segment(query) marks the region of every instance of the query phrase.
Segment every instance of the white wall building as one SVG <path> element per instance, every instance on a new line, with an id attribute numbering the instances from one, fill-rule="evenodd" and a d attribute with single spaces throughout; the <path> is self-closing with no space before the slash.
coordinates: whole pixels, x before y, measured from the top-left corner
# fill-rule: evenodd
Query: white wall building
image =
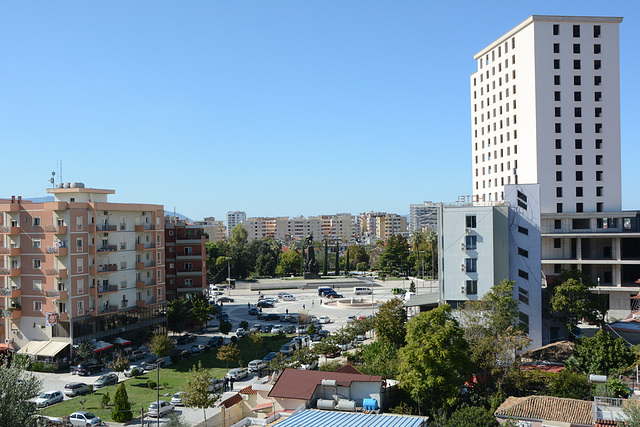
<path id="1" fill-rule="evenodd" d="M 437 227 L 437 222 L 438 208 L 439 204 L 426 201 L 422 204 L 410 204 L 409 213 L 409 231 L 412 232 L 420 231 L 427 227 L 435 230 Z"/>
<path id="2" fill-rule="evenodd" d="M 228 211 L 227 214 L 227 236 L 230 236 L 231 230 L 237 225 L 247 220 L 246 212 L 242 211 Z"/>
<path id="3" fill-rule="evenodd" d="M 533 15 L 475 55 L 478 68 L 471 76 L 473 192 L 481 201 L 503 200 L 505 184 L 540 183 L 542 212 L 600 212 L 621 210 L 620 136 L 619 24 L 623 19 L 616 17 L 578 17 Z"/>

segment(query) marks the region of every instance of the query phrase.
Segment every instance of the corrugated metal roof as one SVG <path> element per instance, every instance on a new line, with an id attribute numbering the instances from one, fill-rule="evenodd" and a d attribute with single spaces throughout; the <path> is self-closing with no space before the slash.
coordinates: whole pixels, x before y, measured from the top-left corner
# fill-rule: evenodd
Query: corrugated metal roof
<path id="1" fill-rule="evenodd" d="M 277 423 L 277 427 L 422 427 L 427 425 L 427 418 L 423 417 L 386 414 L 377 415 L 373 414 L 342 412 L 315 410 L 306 410 L 299 413 Z"/>

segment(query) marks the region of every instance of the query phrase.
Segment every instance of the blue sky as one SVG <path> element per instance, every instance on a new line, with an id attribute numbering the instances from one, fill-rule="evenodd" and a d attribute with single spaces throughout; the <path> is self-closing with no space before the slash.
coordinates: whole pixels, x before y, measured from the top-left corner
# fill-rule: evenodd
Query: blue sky
<path id="1" fill-rule="evenodd" d="M 640 3 L 633 1 L 549 1 L 495 0 L 490 2 L 366 1 L 225 1 L 3 2 L 0 6 L 0 139 L 5 161 L 0 171 L 0 196 L 44 197 L 51 173 L 62 159 L 64 181 L 80 181 L 91 187 L 115 189 L 111 201 L 157 203 L 195 219 L 212 216 L 222 220 L 228 210 L 245 210 L 248 216 L 296 216 L 377 210 L 406 214 L 409 204 L 426 200 L 450 202 L 471 191 L 469 76 L 475 69 L 474 54 L 532 14 L 620 16 L 622 109 L 623 209 L 640 209 L 635 163 L 639 155 L 640 116 L 637 43 L 640 39 Z"/>

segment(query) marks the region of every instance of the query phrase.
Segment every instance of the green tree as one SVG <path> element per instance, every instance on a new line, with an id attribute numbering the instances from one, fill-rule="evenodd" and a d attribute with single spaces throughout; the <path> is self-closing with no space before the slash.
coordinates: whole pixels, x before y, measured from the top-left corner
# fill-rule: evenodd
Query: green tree
<path id="1" fill-rule="evenodd" d="M 290 250 L 284 253 L 280 256 L 278 265 L 276 269 L 276 274 L 280 276 L 285 276 L 299 273 L 300 267 L 302 261 L 302 257 L 296 250 Z"/>
<path id="2" fill-rule="evenodd" d="M 250 245 L 250 251 L 255 253 L 255 271 L 259 276 L 266 277 L 274 277 L 282 247 L 281 243 L 278 242 L 272 238 L 264 238 L 262 239 L 253 241 Z"/>
<path id="3" fill-rule="evenodd" d="M 386 241 L 382 252 L 379 259 L 379 265 L 381 269 L 391 271 L 389 272 L 398 271 L 404 276 L 404 268 L 409 256 L 409 246 L 406 238 L 401 235 L 391 235 Z"/>
<path id="4" fill-rule="evenodd" d="M 392 344 L 397 348 L 401 348 L 405 342 L 406 330 L 405 326 L 407 318 L 406 312 L 402 300 L 398 298 L 392 298 L 380 306 L 374 318 L 376 333 L 379 339 L 386 341 Z"/>
<path id="5" fill-rule="evenodd" d="M 42 387 L 42 381 L 26 370 L 30 360 L 26 357 L 14 356 L 10 364 L 4 357 L 0 362 L 0 383 L 1 397 L 0 401 L 2 404 L 0 408 L 0 426 L 20 426 L 35 427 L 37 423 L 34 415 L 37 413 L 35 405 L 30 401 L 39 395 Z"/>
<path id="6" fill-rule="evenodd" d="M 220 241 L 216 242 L 206 242 L 207 260 L 206 260 L 209 271 L 210 280 L 214 283 L 224 282 L 227 271 L 226 257 L 230 255 L 230 249 L 228 243 L 225 241 Z"/>
<path id="7" fill-rule="evenodd" d="M 363 373 L 371 375 L 379 375 L 385 378 L 395 378 L 398 374 L 398 349 L 392 342 L 381 340 L 377 340 L 363 347 L 361 354 L 364 362 Z"/>
<path id="8" fill-rule="evenodd" d="M 336 237 L 335 257 L 335 275 L 336 277 L 339 276 L 340 269 L 339 254 L 339 241 Z"/>
<path id="9" fill-rule="evenodd" d="M 187 302 L 184 298 L 180 297 L 168 302 L 167 307 L 167 321 L 169 330 L 178 333 L 183 332 L 186 328 L 186 322 L 191 316 L 191 311 Z"/>
<path id="10" fill-rule="evenodd" d="M 353 245 L 348 248 L 349 257 L 352 265 L 356 265 L 356 269 L 359 264 L 364 263 L 368 267 L 370 259 L 370 255 L 367 252 L 365 247 L 361 245 Z M 364 268 L 365 270 L 368 268 Z"/>
<path id="11" fill-rule="evenodd" d="M 264 341 L 264 340 L 261 334 L 254 332 L 249 335 L 249 341 L 251 346 L 255 351 L 256 357 L 257 359 L 258 351 L 261 347 Z"/>
<path id="12" fill-rule="evenodd" d="M 229 240 L 231 262 L 232 277 L 239 279 L 246 278 L 253 269 L 249 262 L 248 239 L 248 233 L 242 224 L 238 224 L 231 230 L 231 234 Z"/>
<path id="13" fill-rule="evenodd" d="M 345 252 L 345 276 L 348 276 L 349 274 L 350 269 L 351 271 L 349 256 L 349 252 L 348 247 L 347 250 Z"/>
<path id="14" fill-rule="evenodd" d="M 163 425 L 163 427 L 191 427 L 189 426 L 192 425 L 185 421 L 182 415 L 177 413 L 178 412 L 171 412 L 167 417 L 167 419 Z"/>
<path id="15" fill-rule="evenodd" d="M 111 369 L 119 375 L 122 371 L 123 372 L 128 369 L 130 365 L 129 359 L 120 352 L 118 352 L 115 357 L 113 361 L 107 363 L 107 367 Z"/>
<path id="16" fill-rule="evenodd" d="M 204 418 L 204 426 L 206 427 L 207 424 L 206 409 L 214 406 L 219 397 L 219 393 L 210 393 L 208 389 L 212 377 L 209 371 L 203 368 L 200 360 L 197 366 L 193 366 L 189 373 L 186 386 L 184 391 L 183 400 L 185 406 L 199 408 L 203 410 Z"/>
<path id="17" fill-rule="evenodd" d="M 240 351 L 236 345 L 232 343 L 222 346 L 218 349 L 216 357 L 217 359 L 226 363 L 227 370 L 230 362 L 239 360 Z"/>
<path id="18" fill-rule="evenodd" d="M 325 240 L 324 245 L 324 250 L 323 269 L 323 275 L 326 276 L 328 275 L 328 242 L 329 241 Z"/>
<path id="19" fill-rule="evenodd" d="M 640 427 L 640 402 L 634 399 L 634 400 L 629 399 L 624 403 L 622 411 L 625 419 L 617 421 L 617 425 L 620 427 Z"/>
<path id="20" fill-rule="evenodd" d="M 445 425 L 447 427 L 498 427 L 499 424 L 494 415 L 482 407 L 465 407 L 459 409 L 452 413 L 451 417 L 447 421 Z"/>
<path id="21" fill-rule="evenodd" d="M 312 348 L 313 352 L 319 355 L 325 355 L 325 363 L 326 361 L 326 354 L 336 352 L 339 348 L 335 341 L 331 338 L 324 338 L 320 341 L 316 343 L 316 345 Z"/>
<path id="22" fill-rule="evenodd" d="M 131 410 L 131 405 L 128 399 L 128 395 L 126 389 L 125 382 L 122 382 L 118 387 L 115 394 L 114 399 L 114 409 L 111 415 L 113 420 L 119 423 L 124 423 L 129 421 L 133 418 L 133 414 Z"/>
<path id="23" fill-rule="evenodd" d="M 606 296 L 592 293 L 591 291 L 596 285 L 589 276 L 578 270 L 569 271 L 565 270 L 561 274 L 559 278 L 553 283 L 550 290 L 551 294 L 551 304 L 554 315 L 566 324 L 570 330 L 575 329 L 578 323 L 583 320 L 603 326 L 606 312 Z"/>
<path id="24" fill-rule="evenodd" d="M 581 400 L 590 397 L 590 383 L 586 374 L 574 372 L 568 369 L 562 369 L 549 384 L 546 394 L 552 396 L 564 398 L 569 398 Z"/>
<path id="25" fill-rule="evenodd" d="M 574 357 L 579 361 L 579 369 L 583 372 L 588 374 L 607 375 L 615 374 L 631 366 L 634 361 L 634 351 L 628 347 L 622 338 L 614 338 L 608 333 L 603 330 L 600 330 L 592 337 L 577 338 L 574 353 Z"/>
<path id="26" fill-rule="evenodd" d="M 93 352 L 95 348 L 94 344 L 88 341 L 84 341 L 79 344 L 77 352 L 80 357 L 85 360 L 90 358 L 94 356 L 94 352 Z"/>
<path id="27" fill-rule="evenodd" d="M 149 348 L 151 353 L 158 357 L 165 357 L 169 355 L 175 348 L 175 344 L 170 340 L 166 334 L 154 334 L 147 345 Z"/>
<path id="28" fill-rule="evenodd" d="M 214 316 L 218 313 L 215 306 L 209 304 L 209 303 L 202 294 L 197 295 L 191 295 L 188 300 L 189 305 L 191 306 L 190 311 L 190 318 L 195 321 L 202 323 L 204 325 Z"/>
<path id="29" fill-rule="evenodd" d="M 221 333 L 225 335 L 226 335 L 232 330 L 232 326 L 231 322 L 225 321 L 221 321 L 219 328 Z"/>
<path id="30" fill-rule="evenodd" d="M 427 407 L 432 414 L 439 408 L 449 409 L 454 407 L 457 401 L 460 388 L 469 377 L 471 370 L 471 365 L 468 359 L 468 344 L 464 338 L 464 334 L 453 314 L 450 306 L 446 304 L 427 312 L 422 312 L 407 324 L 406 346 L 399 350 L 400 372 L 398 378 L 400 382 L 400 387 L 408 392 L 413 399 L 422 407 Z"/>

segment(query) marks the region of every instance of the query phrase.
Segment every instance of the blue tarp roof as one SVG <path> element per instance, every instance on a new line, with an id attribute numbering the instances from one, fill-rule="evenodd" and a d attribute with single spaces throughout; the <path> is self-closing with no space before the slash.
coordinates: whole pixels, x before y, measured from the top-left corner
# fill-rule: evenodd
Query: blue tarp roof
<path id="1" fill-rule="evenodd" d="M 422 427 L 427 425 L 427 417 L 405 416 L 401 415 L 385 414 L 381 415 L 358 413 L 315 410 L 305 410 L 277 423 L 277 427 Z"/>

